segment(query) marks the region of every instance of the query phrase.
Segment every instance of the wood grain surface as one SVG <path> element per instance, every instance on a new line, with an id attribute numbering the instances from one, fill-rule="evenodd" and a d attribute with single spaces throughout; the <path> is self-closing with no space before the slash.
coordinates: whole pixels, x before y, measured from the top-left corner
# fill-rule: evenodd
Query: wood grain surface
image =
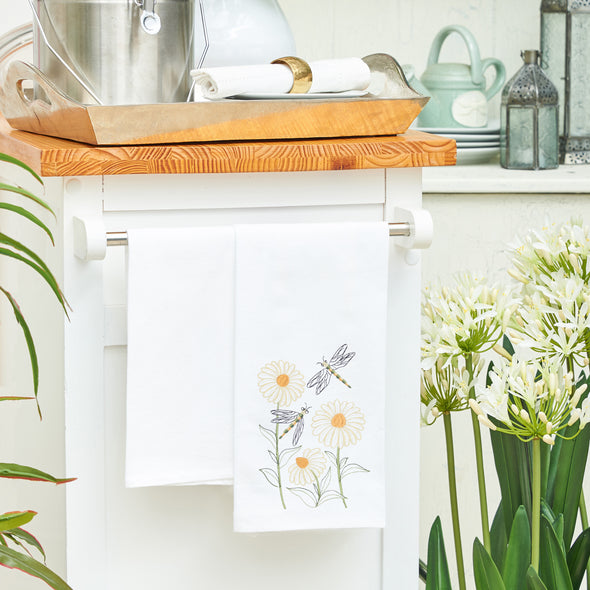
<path id="1" fill-rule="evenodd" d="M 237 172 L 276 172 L 437 166 L 454 165 L 456 161 L 456 146 L 453 140 L 413 130 L 398 136 L 389 136 L 311 140 L 289 140 L 269 141 L 101 147 L 14 130 L 1 117 L 0 122 L 0 150 L 24 161 L 43 177 L 136 174 L 230 173 Z"/>

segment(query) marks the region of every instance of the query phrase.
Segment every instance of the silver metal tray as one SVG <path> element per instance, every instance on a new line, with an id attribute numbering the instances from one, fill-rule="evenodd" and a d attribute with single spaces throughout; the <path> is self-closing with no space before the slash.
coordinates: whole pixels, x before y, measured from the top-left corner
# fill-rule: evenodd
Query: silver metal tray
<path id="1" fill-rule="evenodd" d="M 100 106 L 79 104 L 71 100 L 52 84 L 41 71 L 27 63 L 16 60 L 8 64 L 3 81 L 0 85 L 0 109 L 10 125 L 16 129 L 98 145 L 131 145 L 198 142 L 328 138 L 332 137 L 394 135 L 404 133 L 429 100 L 410 88 L 397 61 L 387 54 L 374 54 L 363 58 L 371 69 L 372 82 L 367 96 L 346 98 L 340 97 L 309 100 L 302 98 L 290 100 L 248 100 L 226 99 L 217 101 L 165 104 Z M 33 98 L 25 86 L 31 82 L 43 91 L 44 98 Z"/>

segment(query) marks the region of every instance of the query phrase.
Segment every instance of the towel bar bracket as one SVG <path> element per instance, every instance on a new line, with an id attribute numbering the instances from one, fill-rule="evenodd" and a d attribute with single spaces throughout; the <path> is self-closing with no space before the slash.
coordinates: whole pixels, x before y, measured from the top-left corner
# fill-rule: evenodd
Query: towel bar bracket
<path id="1" fill-rule="evenodd" d="M 82 219 L 74 217 L 74 253 L 77 258 L 87 261 L 92 260 L 101 260 L 105 258 L 107 246 L 126 246 L 128 243 L 126 231 L 105 231 L 104 224 L 101 218 Z M 397 245 L 409 249 L 429 247 L 432 236 L 432 221 L 428 212 L 421 210 L 411 210 L 396 208 L 394 213 L 396 221 L 389 223 L 389 236 L 400 238 Z"/>

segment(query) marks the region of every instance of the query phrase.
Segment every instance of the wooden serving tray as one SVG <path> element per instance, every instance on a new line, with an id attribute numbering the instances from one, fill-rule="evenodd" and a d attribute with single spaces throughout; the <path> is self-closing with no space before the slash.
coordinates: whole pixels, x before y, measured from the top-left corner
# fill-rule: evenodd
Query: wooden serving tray
<path id="1" fill-rule="evenodd" d="M 281 139 L 300 139 L 397 135 L 405 132 L 428 100 L 409 86 L 398 63 L 388 54 L 375 54 L 363 58 L 371 69 L 372 77 L 378 81 L 379 90 L 362 97 L 314 99 L 299 98 L 286 100 L 247 100 L 227 99 L 216 101 L 149 105 L 95 106 L 76 103 L 60 91 L 34 66 L 17 60 L 7 67 L 4 83 L 0 84 L 0 109 L 11 126 L 15 129 L 97 145 L 131 145 L 198 142 Z M 25 81 L 32 81 L 43 89 L 48 100 L 31 99 L 23 87 Z"/>

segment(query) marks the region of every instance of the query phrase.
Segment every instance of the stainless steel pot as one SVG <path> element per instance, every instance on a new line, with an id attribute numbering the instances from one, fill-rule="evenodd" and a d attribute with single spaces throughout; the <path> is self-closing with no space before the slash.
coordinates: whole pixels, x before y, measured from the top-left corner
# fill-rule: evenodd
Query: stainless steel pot
<path id="1" fill-rule="evenodd" d="M 35 27 L 35 64 L 64 93 L 79 103 L 114 105 L 182 102 L 186 100 L 190 89 L 190 70 L 193 64 L 193 34 L 194 0 L 85 0 L 37 0 L 34 7 Z"/>

